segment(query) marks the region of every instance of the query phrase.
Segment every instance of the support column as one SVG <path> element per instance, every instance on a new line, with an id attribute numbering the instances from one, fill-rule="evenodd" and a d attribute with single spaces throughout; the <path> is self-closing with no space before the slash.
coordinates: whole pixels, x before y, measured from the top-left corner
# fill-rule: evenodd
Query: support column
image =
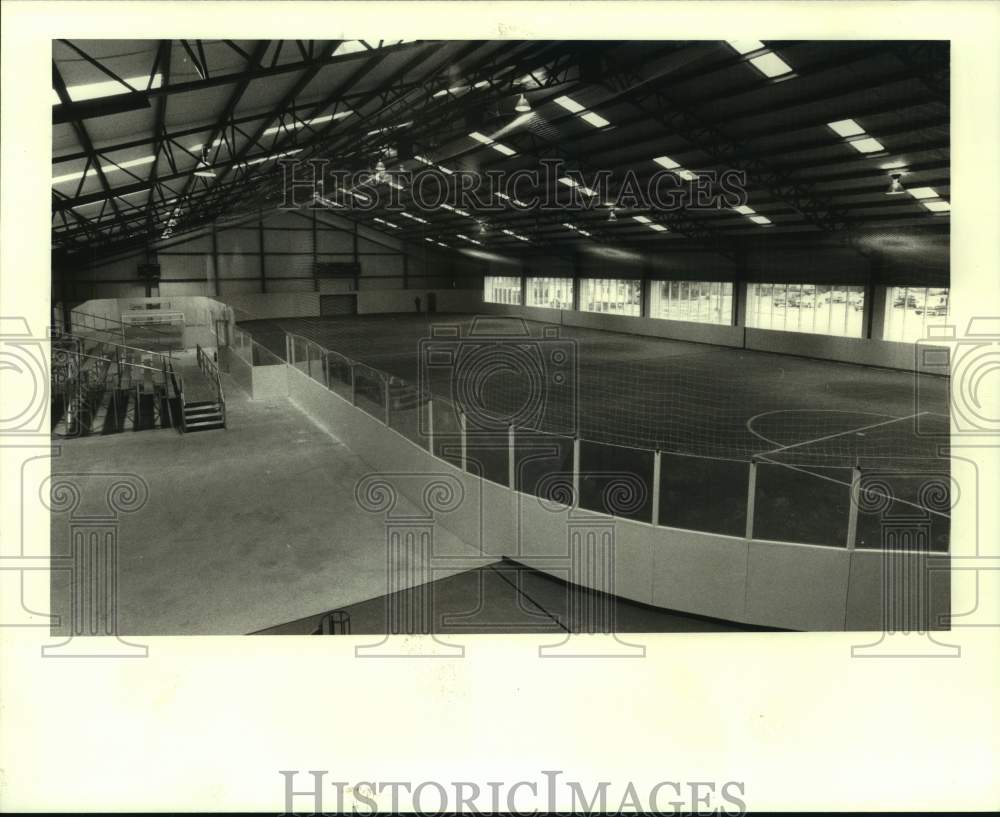
<path id="1" fill-rule="evenodd" d="M 260 216 L 258 223 L 259 251 L 260 281 L 261 293 L 267 293 L 266 276 L 265 251 L 265 245 L 263 220 Z"/>
<path id="2" fill-rule="evenodd" d="M 216 296 L 220 295 L 220 283 L 219 266 L 217 242 L 217 235 L 216 222 L 212 221 L 211 234 L 212 257 L 214 284 L 214 293 Z M 147 295 L 150 293 L 147 288 Z"/>

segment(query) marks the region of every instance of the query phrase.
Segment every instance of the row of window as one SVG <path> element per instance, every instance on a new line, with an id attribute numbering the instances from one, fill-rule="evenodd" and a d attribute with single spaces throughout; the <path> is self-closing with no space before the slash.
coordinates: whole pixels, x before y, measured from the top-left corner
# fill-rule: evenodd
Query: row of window
<path id="1" fill-rule="evenodd" d="M 747 312 L 747 327 L 863 338 L 864 286 L 835 286 L 804 284 L 749 284 L 748 289 Z"/>
<path id="2" fill-rule="evenodd" d="M 747 327 L 860 338 L 864 336 L 865 291 L 863 286 L 774 283 L 750 283 L 747 288 Z M 650 318 L 733 325 L 733 282 L 653 281 L 650 292 Z M 946 288 L 910 287 L 890 287 L 887 293 L 883 338 L 892 341 L 915 342 L 928 336 L 928 327 L 947 323 L 950 291 Z M 638 280 L 585 278 L 580 281 L 579 310 L 634 316 L 641 316 L 642 282 Z M 574 282 L 572 278 L 528 277 L 524 289 L 527 306 L 572 310 L 574 299 Z M 484 298 L 489 303 L 521 305 L 522 293 L 521 279 L 515 276 L 486 276 Z"/>

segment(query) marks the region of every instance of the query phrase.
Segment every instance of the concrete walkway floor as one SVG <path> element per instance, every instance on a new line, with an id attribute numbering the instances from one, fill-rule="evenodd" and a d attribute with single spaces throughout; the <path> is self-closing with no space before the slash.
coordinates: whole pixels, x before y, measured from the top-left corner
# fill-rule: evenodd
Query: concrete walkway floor
<path id="1" fill-rule="evenodd" d="M 118 551 L 117 630 L 126 635 L 236 634 L 253 632 L 316 613 L 377 597 L 387 593 L 386 529 L 383 518 L 357 507 L 354 490 L 358 480 L 372 470 L 343 444 L 317 427 L 285 398 L 254 402 L 228 376 L 224 376 L 229 428 L 183 435 L 171 429 L 68 440 L 52 463 L 53 476 L 61 475 L 78 489 L 81 499 L 76 510 L 52 514 L 51 539 L 53 557 L 70 554 L 71 528 L 86 514 L 108 514 L 107 489 L 117 478 L 148 484 L 148 500 L 137 510 L 120 513 L 117 531 Z M 439 526 L 434 532 L 434 554 L 459 557 L 460 567 L 433 573 L 435 579 L 492 562 Z M 52 571 L 52 612 L 63 617 L 54 634 L 70 633 L 71 584 L 69 570 Z M 416 513 L 414 506 L 399 511 Z"/>

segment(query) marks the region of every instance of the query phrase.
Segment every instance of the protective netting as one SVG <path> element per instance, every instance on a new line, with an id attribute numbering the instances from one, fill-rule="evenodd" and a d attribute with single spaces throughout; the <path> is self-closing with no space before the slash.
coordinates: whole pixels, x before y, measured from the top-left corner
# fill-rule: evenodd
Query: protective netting
<path id="1" fill-rule="evenodd" d="M 953 488 L 946 451 L 949 429 L 946 380 L 856 366 L 507 319 L 442 318 L 431 323 L 421 316 L 393 316 L 241 322 L 255 340 L 325 387 L 454 466 L 547 501 L 659 525 L 761 539 L 841 547 L 882 548 L 904 545 L 947 551 Z"/>
<path id="2" fill-rule="evenodd" d="M 472 431 L 493 432 L 511 425 L 598 442 L 682 454 L 746 461 L 757 457 L 788 465 L 915 469 L 942 464 L 940 449 L 948 441 L 947 380 L 937 378 L 912 374 L 776 355 L 496 317 L 442 316 L 430 321 L 424 316 L 379 315 L 350 318 L 304 318 L 240 323 L 261 343 L 284 357 L 284 331 L 293 332 L 353 360 L 415 384 L 461 407 Z"/>

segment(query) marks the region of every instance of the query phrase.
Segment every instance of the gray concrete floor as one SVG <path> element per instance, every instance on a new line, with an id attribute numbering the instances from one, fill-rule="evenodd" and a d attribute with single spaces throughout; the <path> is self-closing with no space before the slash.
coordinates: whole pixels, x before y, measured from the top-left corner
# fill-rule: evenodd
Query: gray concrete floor
<path id="1" fill-rule="evenodd" d="M 53 474 L 63 475 L 79 488 L 82 499 L 77 511 L 52 514 L 52 556 L 70 553 L 71 524 L 79 523 L 81 513 L 100 513 L 111 475 L 134 475 L 149 485 L 148 501 L 135 512 L 120 515 L 118 530 L 117 632 L 136 635 L 229 634 L 249 633 L 329 609 L 370 599 L 386 592 L 386 554 L 384 521 L 354 504 L 354 484 L 372 469 L 340 441 L 329 436 L 285 399 L 254 401 L 225 376 L 229 428 L 182 435 L 170 429 L 85 438 L 66 442 L 53 462 Z M 435 554 L 463 555 L 463 570 L 491 562 L 445 530 L 436 529 Z M 52 612 L 64 617 L 54 633 L 69 632 L 70 584 L 68 571 L 54 570 L 52 576 Z M 435 578 L 449 573 L 435 569 Z"/>

